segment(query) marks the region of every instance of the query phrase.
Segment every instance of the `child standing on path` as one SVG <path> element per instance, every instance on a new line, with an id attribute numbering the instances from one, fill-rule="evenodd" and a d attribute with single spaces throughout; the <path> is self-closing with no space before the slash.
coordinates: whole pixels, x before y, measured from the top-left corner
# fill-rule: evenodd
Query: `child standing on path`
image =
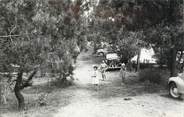
<path id="1" fill-rule="evenodd" d="M 97 91 L 99 84 L 99 78 L 98 67 L 94 65 L 93 68 L 94 70 L 92 76 L 92 83 Z"/>
<path id="2" fill-rule="evenodd" d="M 126 73 L 126 68 L 124 63 L 122 64 L 121 65 L 120 75 L 122 79 L 122 83 L 125 83 Z"/>
<path id="3" fill-rule="evenodd" d="M 105 62 L 106 61 L 102 61 L 102 64 L 100 65 L 100 69 L 102 77 L 103 82 L 106 78 L 106 74 L 105 74 L 107 66 Z"/>

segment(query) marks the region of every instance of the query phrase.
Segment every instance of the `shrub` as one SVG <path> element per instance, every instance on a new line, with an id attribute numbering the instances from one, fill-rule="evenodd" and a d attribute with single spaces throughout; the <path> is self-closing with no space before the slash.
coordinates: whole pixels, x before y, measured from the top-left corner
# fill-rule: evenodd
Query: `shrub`
<path id="1" fill-rule="evenodd" d="M 61 87 L 66 87 L 70 86 L 74 84 L 74 79 L 72 75 L 69 76 L 65 77 L 67 78 L 58 78 L 52 81 L 51 80 L 51 84 L 52 86 Z"/>
<path id="2" fill-rule="evenodd" d="M 39 96 L 38 101 L 39 106 L 46 106 L 47 104 L 47 100 L 48 94 L 44 93 L 43 93 Z"/>
<path id="3" fill-rule="evenodd" d="M 143 69 L 145 70 L 141 70 L 139 73 L 139 77 L 140 81 L 144 82 L 145 81 L 149 81 L 151 83 L 157 84 L 161 84 L 161 83 L 163 79 L 161 70 L 157 69 Z"/>

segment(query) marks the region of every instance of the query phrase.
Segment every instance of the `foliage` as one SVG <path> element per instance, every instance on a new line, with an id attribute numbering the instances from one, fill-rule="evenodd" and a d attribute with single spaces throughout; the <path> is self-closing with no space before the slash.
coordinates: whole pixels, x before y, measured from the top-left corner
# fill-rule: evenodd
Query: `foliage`
<path id="1" fill-rule="evenodd" d="M 96 17 L 97 21 L 101 21 L 104 27 L 105 32 L 109 32 L 104 34 L 108 35 L 111 42 L 117 42 L 117 39 L 123 41 L 121 42 L 125 42 L 129 39 L 125 38 L 121 38 L 117 37 L 118 31 L 123 32 L 127 31 L 128 32 L 132 32 L 136 33 L 143 32 L 141 38 L 137 38 L 133 41 L 136 48 L 142 47 L 136 44 L 136 40 L 141 40 L 147 43 L 157 49 L 158 55 L 161 55 L 161 50 L 164 51 L 162 55 L 157 58 L 161 58 L 158 62 L 163 63 L 163 62 L 172 63 L 169 66 L 172 76 L 176 74 L 175 71 L 176 63 L 175 65 L 176 53 L 179 51 L 183 51 L 184 43 L 182 38 L 183 36 L 183 0 L 160 0 L 162 1 L 156 0 L 140 0 L 132 1 L 124 0 L 120 1 L 114 0 L 115 1 L 107 0 L 100 0 L 100 4 L 96 7 Z M 169 56 L 164 57 L 166 52 Z M 130 56 L 132 56 L 132 52 L 129 52 Z M 131 43 L 127 43 L 131 47 Z M 122 36 L 126 36 L 124 33 Z M 117 45 L 117 43 L 112 44 Z M 129 48 L 130 50 L 134 48 Z M 167 59 L 162 59 L 162 58 L 166 58 Z M 123 28 L 123 30 L 119 30 Z M 121 47 L 125 45 L 123 45 L 123 43 Z"/>
<path id="2" fill-rule="evenodd" d="M 145 35 L 146 35 L 145 41 L 146 41 L 153 44 L 153 46 L 157 52 L 156 55 L 159 61 L 158 62 L 162 65 L 167 65 L 168 67 L 171 71 L 171 73 L 176 71 L 175 69 L 173 72 L 173 67 L 176 67 L 177 66 L 176 62 L 177 58 L 177 53 L 180 52 L 182 53 L 184 49 L 184 42 L 183 37 L 184 33 L 183 26 L 182 28 L 181 24 L 171 25 L 166 25 L 162 23 L 153 28 L 148 29 L 150 30 L 145 31 Z M 179 64 L 181 62 L 179 61 L 178 61 Z M 180 60 L 181 60 L 181 58 L 179 59 Z M 174 50 L 174 54 L 173 52 Z M 182 55 L 180 56 L 182 57 Z M 173 65 L 174 63 L 174 66 Z M 176 73 L 173 73 L 174 74 Z"/>
<path id="3" fill-rule="evenodd" d="M 141 31 L 137 32 L 133 32 L 124 30 L 122 32 L 122 29 L 120 29 L 117 37 L 118 38 L 117 45 L 120 50 L 119 53 L 121 55 L 122 61 L 127 63 L 128 62 L 129 62 L 131 58 L 135 56 L 137 53 L 138 55 L 139 49 L 141 46 L 139 45 L 144 43 L 139 40 L 142 38 L 142 33 Z"/>
<path id="4" fill-rule="evenodd" d="M 24 88 L 31 85 L 31 81 L 32 79 L 39 69 L 44 69 L 43 71 L 51 72 L 63 79 L 72 74 L 73 68 L 72 66 L 81 50 L 84 49 L 87 42 L 87 39 L 93 42 L 95 52 L 102 41 L 114 46 L 112 47 L 118 51 L 121 56 L 123 61 L 127 61 L 136 54 L 139 53 L 138 49 L 147 44 L 151 45 L 155 48 L 160 64 L 171 63 L 169 65 L 171 72 L 171 76 L 175 75 L 176 59 L 177 53 L 178 51 L 182 52 L 184 49 L 184 42 L 183 38 L 184 34 L 182 17 L 183 17 L 183 0 L 133 0 L 100 0 L 98 5 L 95 1 L 77 0 L 72 1 L 70 0 L 16 0 L 18 1 L 10 0 L 0 0 L 0 72 L 13 73 L 16 65 L 17 71 L 16 79 L 11 79 L 16 82 L 14 90 L 20 106 L 24 106 L 24 99 L 20 92 Z M 29 75 L 25 80 L 23 77 L 24 73 L 28 73 Z"/>
<path id="5" fill-rule="evenodd" d="M 7 72 L 12 73 L 14 70 L 14 66 L 17 66 L 18 74 L 17 72 L 15 83 L 16 81 L 15 89 L 15 93 L 19 103 L 20 108 L 24 107 L 24 101 L 23 97 L 20 92 L 24 88 L 31 85 L 31 81 L 34 76 L 39 69 L 46 69 L 47 72 L 59 73 L 61 78 L 65 78 L 72 73 L 73 68 L 72 67 L 73 63 L 73 59 L 77 59 L 76 58 L 80 51 L 79 52 L 78 46 L 81 47 L 78 42 L 78 38 L 80 34 L 80 18 L 82 9 L 80 0 L 72 2 L 69 0 L 62 1 L 60 0 L 21 0 L 17 1 L 9 0 L 1 0 L 0 3 L 0 41 L 0 68 L 1 72 Z M 27 79 L 23 79 L 23 73 L 28 73 L 29 75 Z"/>

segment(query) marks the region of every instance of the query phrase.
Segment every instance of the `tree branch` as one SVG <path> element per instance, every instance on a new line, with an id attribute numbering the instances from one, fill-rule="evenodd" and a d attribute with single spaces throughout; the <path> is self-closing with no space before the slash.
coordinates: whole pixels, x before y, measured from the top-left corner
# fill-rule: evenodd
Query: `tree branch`
<path id="1" fill-rule="evenodd" d="M 0 36 L 0 38 L 4 38 L 15 37 L 19 37 L 21 35 L 2 35 L 4 36 Z"/>
<path id="2" fill-rule="evenodd" d="M 32 82 L 31 82 L 34 76 L 36 75 L 37 71 L 38 70 L 34 70 L 30 75 L 27 80 L 23 81 L 22 86 L 21 84 L 21 89 L 24 89 L 26 87 L 32 86 Z"/>
<path id="3" fill-rule="evenodd" d="M 16 29 L 16 25 L 14 28 L 12 28 L 9 35 L 13 35 L 12 34 L 12 32 Z M 12 37 L 13 36 L 10 36 L 11 41 L 13 42 Z"/>
<path id="4" fill-rule="evenodd" d="M 34 70 L 30 75 L 27 80 L 28 82 L 32 80 L 32 78 L 36 75 L 37 71 L 38 70 Z"/>

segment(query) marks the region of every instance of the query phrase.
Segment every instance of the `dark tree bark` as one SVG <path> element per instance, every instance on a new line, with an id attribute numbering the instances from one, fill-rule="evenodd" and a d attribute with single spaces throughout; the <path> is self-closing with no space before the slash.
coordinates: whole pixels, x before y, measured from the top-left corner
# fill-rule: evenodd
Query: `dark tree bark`
<path id="1" fill-rule="evenodd" d="M 21 87 L 21 89 L 24 89 L 26 87 L 32 86 L 32 82 L 31 82 L 33 78 L 37 72 L 37 70 L 34 70 L 30 75 L 27 80 L 23 81 Z"/>
<path id="2" fill-rule="evenodd" d="M 173 77 L 177 76 L 176 64 L 176 60 L 177 50 L 175 48 L 171 48 L 171 56 L 170 69 L 170 76 Z"/>
<path id="3" fill-rule="evenodd" d="M 178 60 L 178 61 L 180 64 L 183 57 L 183 51 L 179 51 L 181 52 L 180 56 Z"/>
<path id="4" fill-rule="evenodd" d="M 184 68 L 184 61 L 181 65 L 180 73 L 183 72 Z"/>
<path id="5" fill-rule="evenodd" d="M 96 42 L 94 42 L 93 53 L 94 55 L 97 51 L 97 46 Z"/>
<path id="6" fill-rule="evenodd" d="M 180 51 L 181 53 L 177 62 L 177 67 L 180 73 L 184 72 L 183 71 L 183 63 L 181 63 L 181 61 L 183 57 L 183 51 Z"/>
<path id="7" fill-rule="evenodd" d="M 138 72 L 140 69 L 140 61 L 141 49 L 139 49 L 137 60 L 137 67 L 136 71 Z"/>
<path id="8" fill-rule="evenodd" d="M 21 89 L 23 79 L 22 78 L 23 72 L 21 69 L 18 74 L 15 86 L 14 91 L 16 97 L 18 102 L 18 106 L 19 110 L 23 110 L 25 108 L 25 104 L 23 95 L 21 93 L 22 87 Z"/>
<path id="9" fill-rule="evenodd" d="M 22 90 L 26 87 L 33 85 L 30 83 L 32 79 L 37 72 L 35 69 L 30 75 L 26 81 L 23 81 L 22 75 L 23 77 L 23 72 L 21 69 L 18 73 L 15 86 L 14 91 L 16 97 L 18 102 L 18 106 L 19 110 L 21 110 L 25 109 L 25 104 L 24 97 L 21 92 L 21 90 Z"/>

